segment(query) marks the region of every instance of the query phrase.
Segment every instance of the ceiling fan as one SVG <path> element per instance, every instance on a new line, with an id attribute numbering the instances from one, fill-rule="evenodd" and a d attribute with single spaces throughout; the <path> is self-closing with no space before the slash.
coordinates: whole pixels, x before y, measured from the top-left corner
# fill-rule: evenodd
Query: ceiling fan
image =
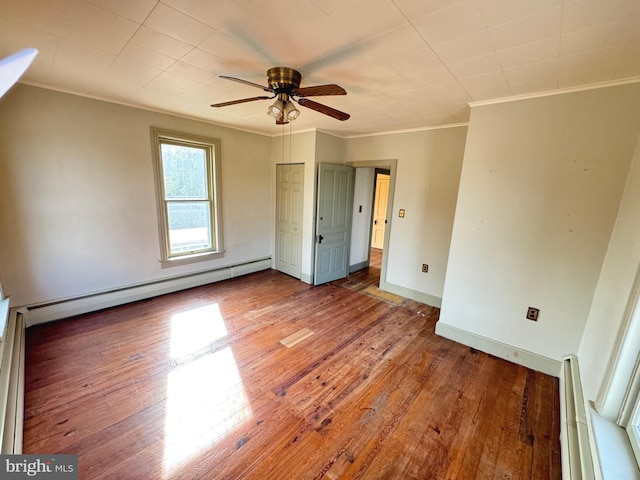
<path id="1" fill-rule="evenodd" d="M 295 106 L 293 102 L 342 121 L 347 120 L 351 115 L 305 98 L 313 96 L 346 95 L 346 91 L 341 87 L 335 84 L 331 84 L 305 87 L 300 87 L 302 76 L 298 71 L 288 67 L 272 67 L 267 72 L 268 87 L 259 84 L 233 77 L 223 76 L 219 77 L 229 80 L 256 87 L 273 95 L 271 96 L 259 96 L 219 103 L 210 106 L 215 107 L 221 107 L 259 100 L 268 100 L 276 98 L 275 102 L 270 106 L 267 113 L 276 119 L 276 125 L 286 124 L 294 120 L 299 116 L 300 112 Z"/>
<path id="2" fill-rule="evenodd" d="M 1 60 L 0 61 L 0 97 L 2 97 L 18 80 L 30 65 L 38 53 L 36 49 L 32 48 L 28 48 Z"/>

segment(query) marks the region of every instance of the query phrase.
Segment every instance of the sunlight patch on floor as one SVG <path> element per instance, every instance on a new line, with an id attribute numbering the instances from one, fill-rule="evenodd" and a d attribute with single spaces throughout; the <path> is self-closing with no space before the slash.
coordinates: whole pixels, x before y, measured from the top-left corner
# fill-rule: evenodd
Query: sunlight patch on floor
<path id="1" fill-rule="evenodd" d="M 180 364 L 168 374 L 165 426 L 164 470 L 166 477 L 171 477 L 190 458 L 205 449 L 252 414 L 251 409 L 231 347 L 226 347 L 211 353 L 204 349 L 214 341 L 225 337 L 227 332 L 217 303 L 208 306 L 174 315 L 170 345 L 171 357 Z"/>
<path id="2" fill-rule="evenodd" d="M 178 313 L 172 316 L 171 323 L 170 357 L 177 360 L 196 353 L 209 345 L 213 342 L 224 337 L 228 334 L 220 309 L 217 303 L 213 303 L 205 306 L 183 312 Z"/>

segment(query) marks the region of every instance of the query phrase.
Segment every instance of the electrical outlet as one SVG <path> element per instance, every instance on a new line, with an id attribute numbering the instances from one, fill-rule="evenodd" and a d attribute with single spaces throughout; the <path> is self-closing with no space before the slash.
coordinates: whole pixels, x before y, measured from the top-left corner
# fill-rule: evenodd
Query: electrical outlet
<path id="1" fill-rule="evenodd" d="M 429 268 L 428 264 L 422 264 L 422 272 L 424 273 L 428 273 L 428 268 Z"/>
<path id="2" fill-rule="evenodd" d="M 538 319 L 539 313 L 539 309 L 531 307 L 529 307 L 527 311 L 526 317 L 528 320 L 537 321 Z"/>

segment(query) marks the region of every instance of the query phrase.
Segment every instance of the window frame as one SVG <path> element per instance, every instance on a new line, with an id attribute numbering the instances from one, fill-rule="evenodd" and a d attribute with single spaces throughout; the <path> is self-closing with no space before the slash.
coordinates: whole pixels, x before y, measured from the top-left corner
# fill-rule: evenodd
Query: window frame
<path id="1" fill-rule="evenodd" d="M 624 429 L 629 443 L 630 451 L 636 463 L 640 468 L 640 320 L 640 265 L 636 271 L 619 330 L 595 404 L 596 411 L 605 418 L 609 419 Z"/>
<path id="2" fill-rule="evenodd" d="M 639 391 L 640 387 L 640 356 L 634 368 L 634 373 L 629 385 L 628 392 L 628 396 L 621 412 L 621 418 L 625 413 L 625 409 L 632 408 L 631 413 L 627 421 L 622 425 L 626 432 L 639 469 L 640 467 L 640 395 Z"/>
<path id="3" fill-rule="evenodd" d="M 151 136 L 156 192 L 156 199 L 160 246 L 160 261 L 162 268 L 166 267 L 223 257 L 224 253 L 222 229 L 222 209 L 220 180 L 221 176 L 220 168 L 221 160 L 221 143 L 219 139 L 172 131 L 151 126 Z M 206 170 L 208 195 L 206 201 L 209 205 L 211 248 L 174 253 L 171 253 L 169 226 L 168 205 L 173 202 L 180 202 L 181 200 L 170 200 L 166 198 L 162 152 L 162 144 L 199 148 L 203 149 L 206 154 Z"/>

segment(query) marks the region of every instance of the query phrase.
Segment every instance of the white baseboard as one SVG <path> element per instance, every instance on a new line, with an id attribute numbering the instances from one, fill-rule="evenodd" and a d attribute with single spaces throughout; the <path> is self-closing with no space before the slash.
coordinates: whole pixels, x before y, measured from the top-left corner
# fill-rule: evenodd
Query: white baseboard
<path id="1" fill-rule="evenodd" d="M 69 317 L 94 311 L 182 290 L 220 281 L 272 268 L 272 258 L 264 258 L 243 263 L 195 273 L 139 284 L 58 301 L 40 305 L 26 306 L 26 323 L 28 327 L 38 324 Z"/>
<path id="2" fill-rule="evenodd" d="M 370 261 L 366 260 L 349 266 L 349 274 L 351 274 L 365 268 L 369 267 L 369 262 Z"/>
<path id="3" fill-rule="evenodd" d="M 379 287 L 382 290 L 422 303 L 435 307 L 440 308 L 442 303 L 442 298 L 438 297 L 422 292 L 404 287 L 381 280 Z"/>
<path id="4" fill-rule="evenodd" d="M 457 342 L 474 348 L 481 351 L 526 367 L 538 371 L 551 375 L 555 377 L 559 377 L 562 364 L 560 361 L 556 360 L 525 350 L 464 330 L 439 322 L 436 323 L 435 333 L 441 336 Z"/>

